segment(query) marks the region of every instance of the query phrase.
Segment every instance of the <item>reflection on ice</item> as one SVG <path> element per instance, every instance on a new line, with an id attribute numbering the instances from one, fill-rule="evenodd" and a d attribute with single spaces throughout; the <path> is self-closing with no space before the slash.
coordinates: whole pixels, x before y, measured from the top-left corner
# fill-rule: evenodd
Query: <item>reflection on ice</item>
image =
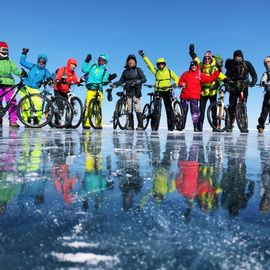
<path id="1" fill-rule="evenodd" d="M 92 131 L 42 129 L 0 130 L 0 233 L 2 256 L 1 262 L 10 269 L 19 268 L 28 269 L 45 265 L 49 268 L 95 267 L 101 269 L 168 269 L 203 268 L 220 269 L 267 268 L 270 264 L 269 234 L 270 180 L 270 141 L 265 133 L 262 137 L 254 133 L 246 134 L 226 134 L 206 133 L 200 134 L 173 132 L 152 132 L 114 131 L 106 127 L 104 130 Z"/>

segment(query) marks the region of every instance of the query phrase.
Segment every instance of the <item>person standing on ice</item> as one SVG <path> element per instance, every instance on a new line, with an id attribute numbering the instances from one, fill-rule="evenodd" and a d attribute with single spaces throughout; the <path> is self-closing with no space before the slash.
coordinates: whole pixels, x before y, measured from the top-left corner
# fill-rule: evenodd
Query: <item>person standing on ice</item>
<path id="1" fill-rule="evenodd" d="M 228 80 L 228 78 L 221 72 L 222 70 L 223 60 L 219 55 L 219 62 L 217 56 L 213 56 L 211 52 L 212 51 L 207 51 L 204 56 L 202 62 L 200 61 L 195 52 L 194 44 L 190 44 L 189 49 L 189 53 L 192 59 L 197 61 L 199 65 L 202 72 L 208 75 L 212 75 L 216 70 L 221 71 L 217 80 L 210 83 L 201 83 L 200 109 L 200 115 L 201 127 L 203 127 L 204 118 L 206 105 L 208 100 L 210 101 L 210 104 L 214 103 L 217 99 L 217 88 L 221 85 L 219 85 L 222 80 L 225 84 Z M 211 113 L 216 114 L 215 110 Z M 216 121 L 215 118 L 214 121 Z"/>
<path id="2" fill-rule="evenodd" d="M 86 129 L 90 129 L 90 124 L 88 114 L 88 106 L 90 102 L 95 96 L 97 91 L 99 91 L 100 99 L 100 105 L 102 108 L 103 94 L 103 86 L 106 85 L 112 80 L 116 77 L 116 74 L 109 74 L 106 68 L 106 66 L 108 62 L 108 56 L 105 54 L 101 54 L 99 57 L 97 62 L 93 64 L 88 63 L 92 60 L 92 55 L 88 54 L 83 64 L 82 68 L 82 72 L 87 74 L 88 76 L 86 83 L 87 90 L 86 103 L 85 118 L 86 120 L 84 124 L 84 128 Z M 101 124 L 100 128 L 102 129 L 102 121 Z"/>
<path id="3" fill-rule="evenodd" d="M 2 96 L 0 101 L 2 105 L 3 98 L 4 99 L 5 98 L 6 103 L 8 103 L 13 95 L 15 90 L 9 91 L 11 87 L 15 85 L 15 82 L 13 78 L 12 73 L 18 76 L 22 76 L 22 72 L 18 69 L 14 62 L 9 57 L 9 52 L 8 45 L 4 42 L 0 42 L 0 96 Z M 11 105 L 8 111 L 9 115 L 9 126 L 12 127 L 20 127 L 17 123 L 17 107 L 16 96 L 11 103 Z M 0 128 L 3 124 L 2 123 L 2 117 L 0 117 Z M 26 75 L 27 74 L 23 74 L 25 77 Z"/>
<path id="4" fill-rule="evenodd" d="M 52 85 L 53 81 L 52 77 L 50 73 L 46 68 L 46 64 L 48 60 L 47 56 L 44 54 L 39 54 L 38 56 L 37 63 L 35 64 L 26 61 L 27 54 L 30 50 L 24 47 L 22 53 L 20 60 L 21 65 L 29 70 L 27 78 L 25 78 L 24 82 L 27 89 L 27 92 L 23 87 L 20 91 L 21 97 L 24 97 L 28 92 L 31 94 L 39 94 L 39 88 L 41 87 L 41 83 L 47 81 L 48 85 Z M 40 113 L 42 110 L 42 100 L 38 97 L 32 98 L 36 108 Z M 29 104 L 26 105 L 27 109 L 23 111 L 23 115 L 25 120 L 31 123 L 31 119 L 29 119 L 30 114 L 29 109 Z M 38 124 L 40 121 L 41 113 L 35 115 L 33 120 L 34 124 Z"/>
<path id="5" fill-rule="evenodd" d="M 257 75 L 255 70 L 253 66 L 250 62 L 245 60 L 243 54 L 241 50 L 236 50 L 233 55 L 233 59 L 227 59 L 225 63 L 225 68 L 227 69 L 226 76 L 232 80 L 232 83 L 230 83 L 230 88 L 229 105 L 228 109 L 230 118 L 229 128 L 225 131 L 232 132 L 233 128 L 233 124 L 235 120 L 236 111 L 236 107 L 237 101 L 240 96 L 242 90 L 245 99 L 247 102 L 248 92 L 248 86 L 253 87 L 256 85 L 257 79 Z M 249 74 L 251 77 L 253 81 L 249 82 Z"/>
<path id="6" fill-rule="evenodd" d="M 270 56 L 267 56 L 264 60 L 264 65 L 266 69 L 266 72 L 263 73 L 260 83 L 260 86 L 264 87 L 265 91 L 264 100 L 263 99 L 262 109 L 258 122 L 257 128 L 259 133 L 263 133 L 265 126 L 265 124 L 264 126 L 267 117 L 270 112 Z"/>
<path id="7" fill-rule="evenodd" d="M 127 101 L 128 107 L 128 125 L 127 130 L 133 130 L 134 128 L 133 112 L 132 109 L 133 108 L 132 104 L 134 103 L 134 107 L 135 109 L 138 122 L 137 130 L 143 130 L 143 125 L 141 109 L 141 97 L 142 95 L 141 90 L 142 84 L 146 82 L 146 78 L 141 68 L 137 67 L 137 60 L 134 54 L 127 57 L 125 68 L 119 81 L 115 82 L 110 86 L 117 87 L 124 83 L 125 84 L 124 89 L 126 90 L 128 97 Z"/>
<path id="8" fill-rule="evenodd" d="M 143 50 L 139 50 L 139 54 L 147 65 L 150 70 L 154 75 L 156 79 L 155 86 L 164 88 L 164 90 L 160 89 L 155 89 L 155 91 L 159 91 L 161 98 L 163 99 L 167 117 L 167 124 L 168 130 L 172 131 L 174 130 L 173 117 L 171 102 L 171 92 L 170 90 L 166 90 L 166 87 L 170 88 L 171 84 L 171 80 L 173 80 L 175 85 L 176 86 L 177 86 L 179 79 L 177 75 L 171 70 L 167 68 L 165 59 L 163 58 L 159 58 L 156 62 L 157 68 L 154 67 L 154 66 L 146 56 Z"/>
<path id="9" fill-rule="evenodd" d="M 188 112 L 188 104 L 190 103 L 191 114 L 192 116 L 192 120 L 195 132 L 201 132 L 202 128 L 200 120 L 200 111 L 198 105 L 200 100 L 201 90 L 201 83 L 210 83 L 216 80 L 220 74 L 217 70 L 211 75 L 207 75 L 201 72 L 199 66 L 198 62 L 194 60 L 191 60 L 189 71 L 184 72 L 181 76 L 178 85 L 183 88 L 180 95 L 182 108 L 183 108 L 183 123 L 182 127 L 185 128 L 187 114 Z"/>

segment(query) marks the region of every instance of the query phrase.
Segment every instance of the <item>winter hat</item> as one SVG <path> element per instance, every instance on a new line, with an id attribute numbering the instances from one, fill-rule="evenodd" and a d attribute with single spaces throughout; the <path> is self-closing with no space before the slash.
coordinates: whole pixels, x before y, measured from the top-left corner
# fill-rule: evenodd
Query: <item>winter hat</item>
<path id="1" fill-rule="evenodd" d="M 233 58 L 234 56 L 234 58 L 238 56 L 242 58 L 244 58 L 243 55 L 243 54 L 241 50 L 238 50 L 234 51 Z"/>
<path id="2" fill-rule="evenodd" d="M 8 50 L 8 45 L 4 42 L 0 42 L 0 48 L 7 48 Z"/>
<path id="3" fill-rule="evenodd" d="M 270 56 L 268 56 L 264 59 L 264 63 L 268 61 L 270 61 Z"/>
<path id="4" fill-rule="evenodd" d="M 204 56 L 205 57 L 210 57 L 212 59 L 213 56 L 212 55 L 211 51 L 207 51 Z"/>

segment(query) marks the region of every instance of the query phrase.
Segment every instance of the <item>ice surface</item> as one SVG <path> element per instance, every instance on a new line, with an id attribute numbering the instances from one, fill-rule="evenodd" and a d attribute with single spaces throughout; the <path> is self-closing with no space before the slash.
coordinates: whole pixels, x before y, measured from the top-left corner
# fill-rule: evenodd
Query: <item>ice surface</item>
<path id="1" fill-rule="evenodd" d="M 260 136 L 255 131 L 245 135 L 236 132 L 229 134 L 213 133 L 207 130 L 203 133 L 183 132 L 168 132 L 164 130 L 157 132 L 115 131 L 109 127 L 96 131 L 41 129 L 9 129 L 5 126 L 0 132 L 0 263 L 0 269 L 180 269 L 269 269 L 270 265 L 270 131 Z"/>

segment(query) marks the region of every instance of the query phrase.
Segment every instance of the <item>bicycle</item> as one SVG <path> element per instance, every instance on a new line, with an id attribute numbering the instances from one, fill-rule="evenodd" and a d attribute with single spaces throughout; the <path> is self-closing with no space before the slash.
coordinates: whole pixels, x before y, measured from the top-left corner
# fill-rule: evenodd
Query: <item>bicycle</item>
<path id="1" fill-rule="evenodd" d="M 68 98 L 68 102 L 71 104 L 73 112 L 73 116 L 71 122 L 68 127 L 74 129 L 78 127 L 79 127 L 82 122 L 84 110 L 84 108 L 81 100 L 72 93 L 74 92 L 68 91 L 67 94 Z"/>
<path id="2" fill-rule="evenodd" d="M 51 119 L 48 123 L 50 127 L 60 128 L 64 128 L 70 126 L 73 116 L 73 109 L 71 105 L 68 101 L 68 100 L 63 97 L 59 96 L 53 96 L 53 94 L 51 94 L 47 88 L 47 84 L 48 85 L 46 81 L 44 81 L 40 83 L 42 84 L 44 88 L 42 92 L 41 91 L 41 95 L 49 99 L 52 105 L 53 109 L 53 115 Z M 45 110 L 47 113 L 49 110 L 48 106 L 46 104 L 42 103 L 42 110 L 46 109 Z"/>
<path id="3" fill-rule="evenodd" d="M 236 121 L 240 131 L 244 133 L 247 133 L 248 131 L 248 117 L 247 112 L 246 99 L 244 98 L 244 94 L 243 92 L 246 87 L 248 87 L 248 82 L 242 82 L 244 83 L 240 83 L 240 85 L 236 84 L 237 88 L 237 89 L 241 89 L 240 96 L 236 105 Z"/>
<path id="4" fill-rule="evenodd" d="M 30 94 L 27 89 L 25 85 L 23 80 L 23 76 L 20 76 L 20 81 L 9 89 L 9 90 L 2 95 L 0 97 L 1 98 L 14 89 L 17 88 L 5 107 L 4 107 L 1 102 L 0 107 L 0 116 L 3 117 L 6 113 L 10 107 L 12 102 L 20 90 L 23 88 L 27 93 L 24 97 L 20 99 L 17 105 L 17 114 L 19 119 L 25 126 L 35 128 L 40 128 L 48 124 L 51 120 L 53 116 L 53 108 L 51 103 L 49 99 L 39 94 Z M 44 111 L 40 106 L 40 104 L 37 104 L 36 100 L 41 100 L 46 106 L 48 110 Z M 26 73 L 24 69 L 21 70 Z M 1 79 L 0 82 L 1 85 Z"/>
<path id="5" fill-rule="evenodd" d="M 115 110 L 113 116 L 113 121 L 112 119 L 113 124 L 113 128 L 116 129 L 118 125 L 120 129 L 123 130 L 127 129 L 128 125 L 128 120 L 129 122 L 128 116 L 127 99 L 127 95 L 125 90 L 122 92 L 117 92 L 116 94 L 119 98 L 117 102 L 116 103 Z"/>
<path id="6" fill-rule="evenodd" d="M 100 96 L 99 90 L 96 90 L 96 93 L 93 99 L 90 100 L 88 107 L 88 116 L 91 127 L 95 129 L 101 129 L 102 119 L 102 114 L 101 103 L 100 99 L 101 95 Z"/>
<path id="7" fill-rule="evenodd" d="M 150 119 L 151 121 L 151 128 L 153 131 L 157 131 L 159 127 L 160 118 L 161 114 L 161 107 L 162 109 L 160 93 L 159 91 L 155 91 L 152 93 L 147 93 L 150 97 L 150 103 L 145 105 L 143 109 L 142 117 L 143 119 L 143 128 L 146 129 Z M 146 85 L 143 85 L 149 88 L 154 88 L 160 90 L 166 90 L 164 89 L 171 91 L 171 97 L 172 115 L 173 119 L 172 119 L 174 127 L 178 130 L 181 131 L 183 128 L 183 111 L 182 106 L 179 100 L 174 96 L 174 92 L 173 91 L 174 87 L 173 86 L 165 87 L 157 87 L 153 85 L 144 84 Z"/>
<path id="8" fill-rule="evenodd" d="M 218 100 L 209 105 L 208 109 L 207 110 L 207 118 L 210 125 L 213 129 L 213 130 L 218 132 L 222 132 L 226 131 L 229 125 L 230 121 L 229 113 L 228 109 L 224 103 L 224 95 L 226 92 L 225 85 L 223 84 L 216 90 L 218 91 L 220 96 L 219 96 Z"/>

